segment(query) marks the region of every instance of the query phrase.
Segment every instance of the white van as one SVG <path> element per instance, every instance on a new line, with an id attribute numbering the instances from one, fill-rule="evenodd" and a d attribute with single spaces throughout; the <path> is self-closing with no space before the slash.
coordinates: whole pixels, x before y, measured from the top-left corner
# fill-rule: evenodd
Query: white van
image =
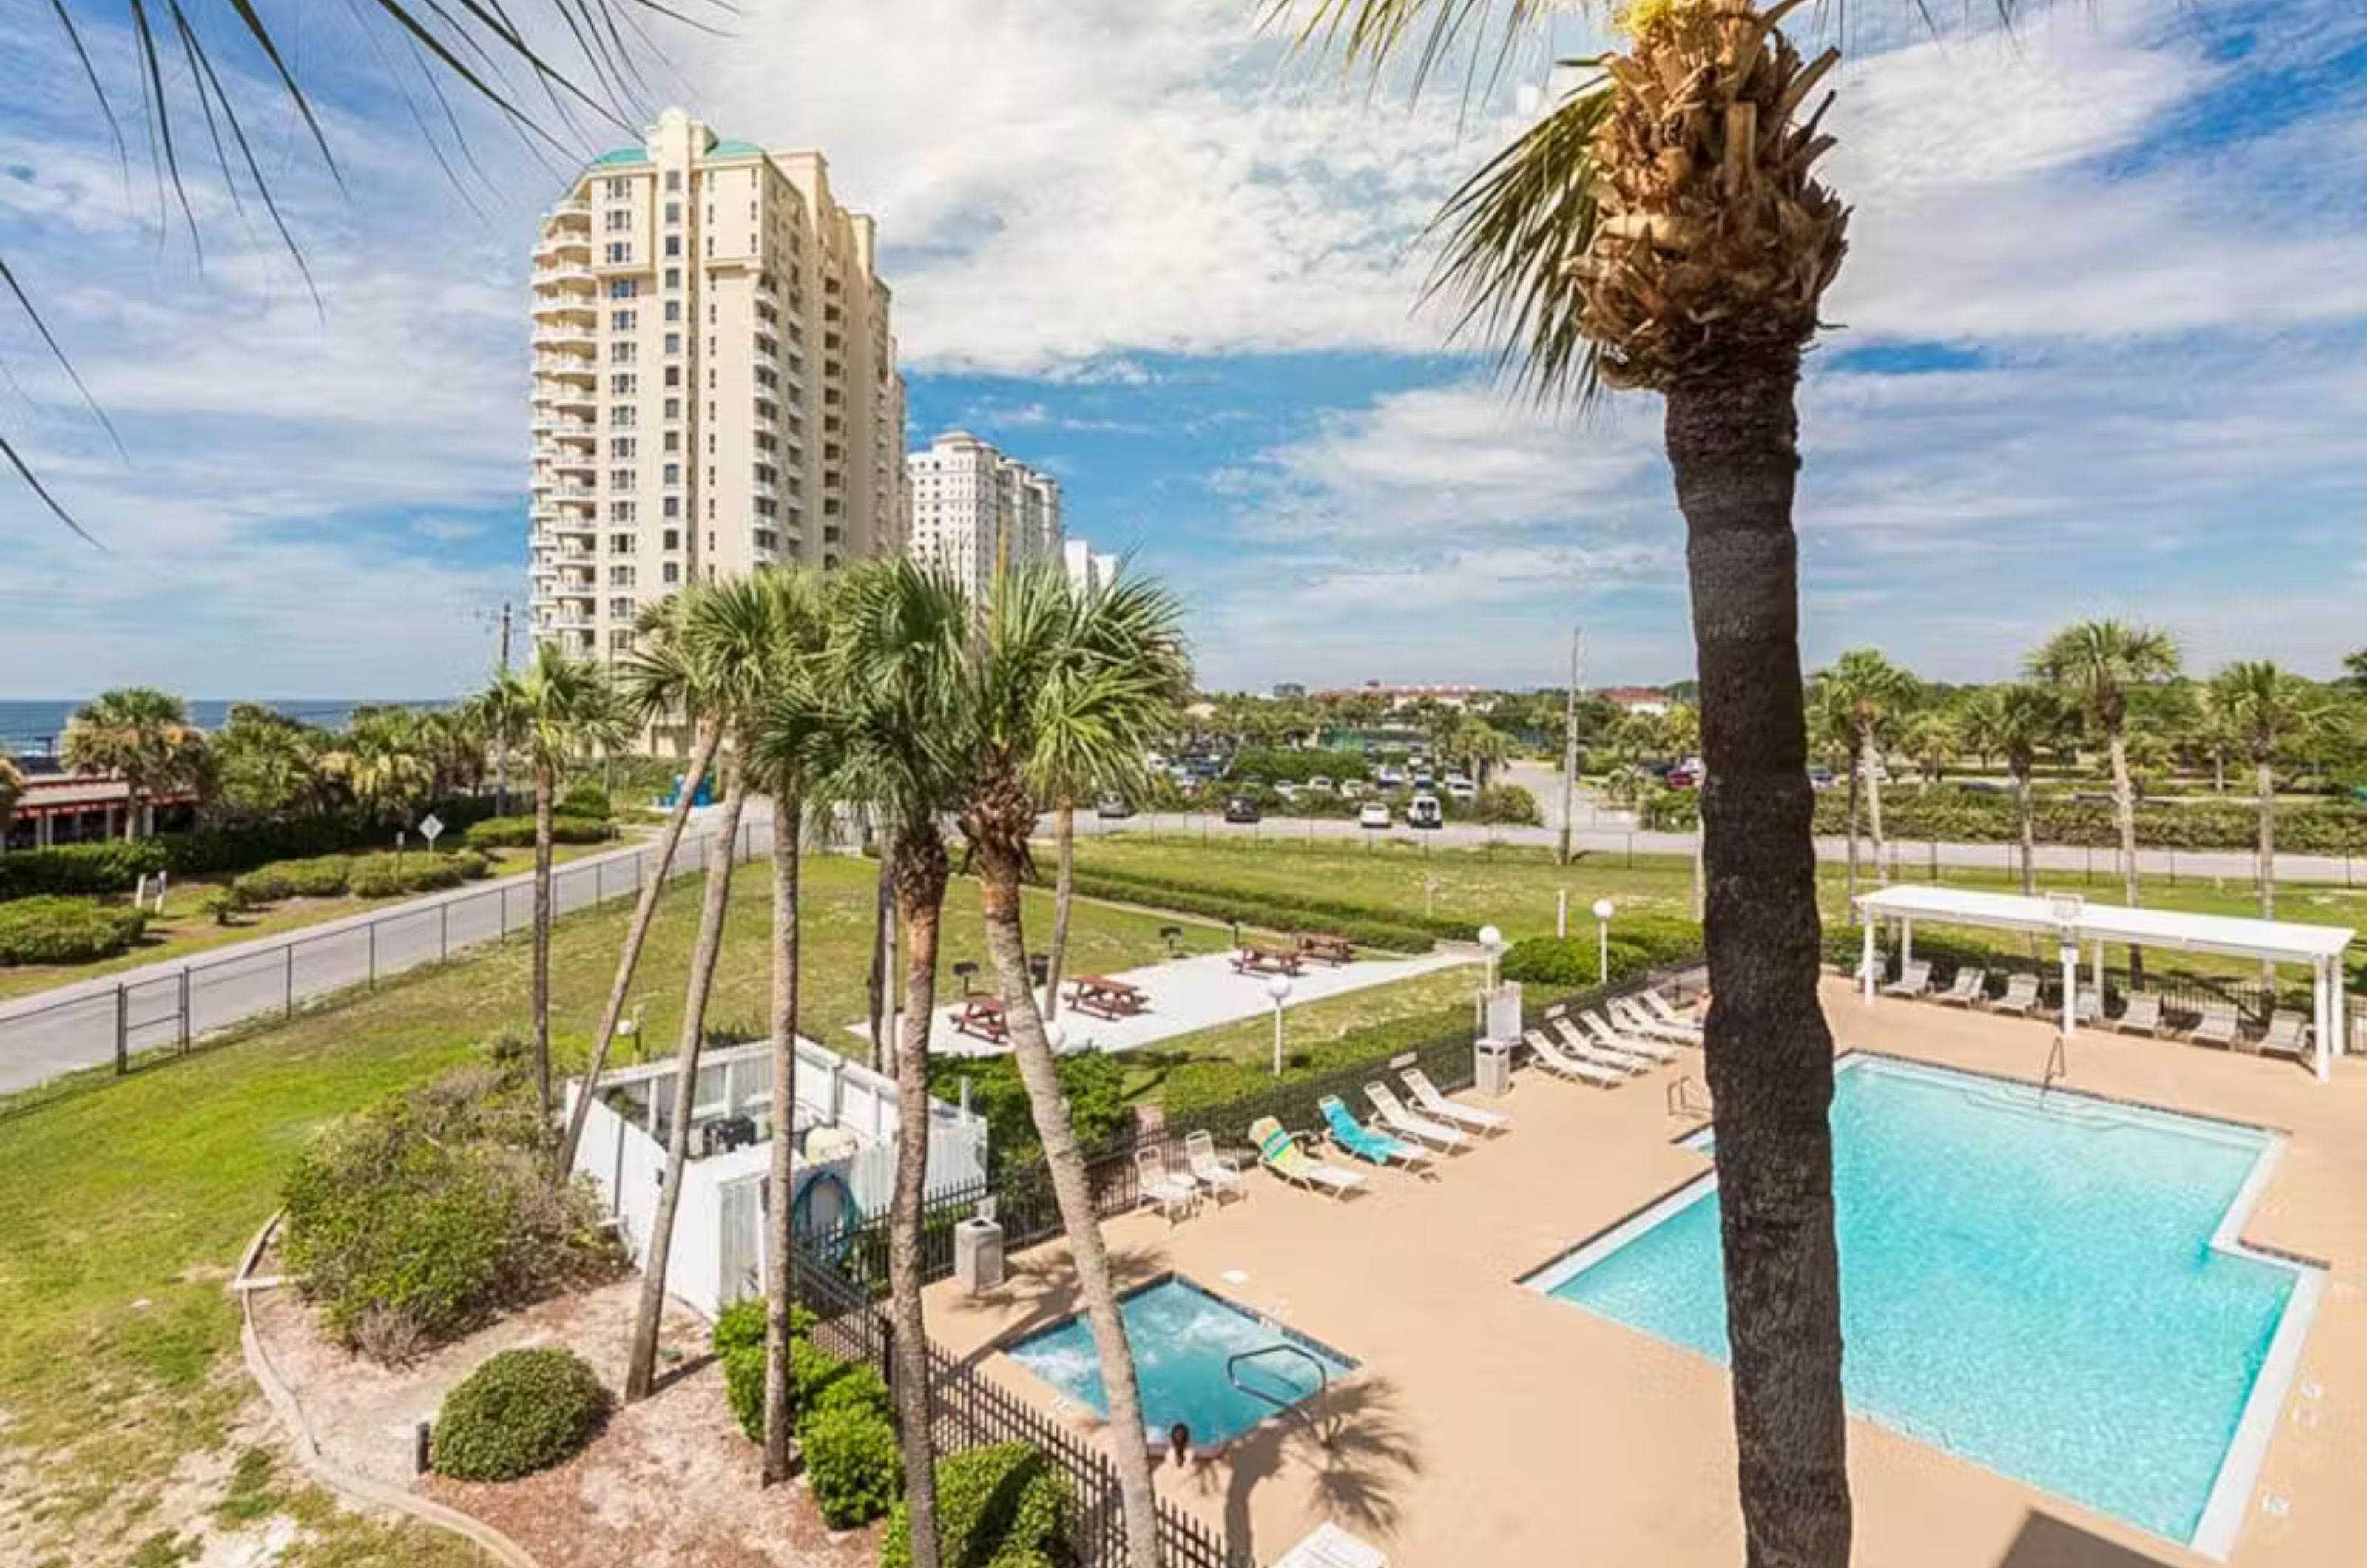
<path id="1" fill-rule="evenodd" d="M 1432 829 L 1444 828 L 1444 815 L 1441 804 L 1436 795 L 1425 793 L 1414 796 L 1408 804 L 1405 814 L 1407 825 L 1410 828 L 1421 829 Z"/>

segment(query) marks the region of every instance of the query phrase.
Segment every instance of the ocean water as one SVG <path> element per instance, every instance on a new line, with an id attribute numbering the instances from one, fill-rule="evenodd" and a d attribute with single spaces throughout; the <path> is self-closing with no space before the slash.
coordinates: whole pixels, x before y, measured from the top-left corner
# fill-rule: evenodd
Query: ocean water
<path id="1" fill-rule="evenodd" d="M 0 701 L 0 751 L 45 752 L 85 699 Z M 396 705 L 436 708 L 447 705 L 454 699 L 287 699 L 266 704 L 290 716 L 325 728 L 340 728 L 355 707 L 375 705 Z M 192 699 L 187 703 L 193 724 L 209 731 L 221 726 L 233 702 L 228 699 Z"/>
<path id="2" fill-rule="evenodd" d="M 1353 1369 L 1353 1363 L 1299 1337 L 1266 1325 L 1250 1314 L 1177 1277 L 1133 1292 L 1123 1299 L 1122 1314 L 1134 1355 L 1147 1429 L 1162 1435 L 1179 1421 L 1188 1426 L 1196 1443 L 1222 1440 L 1250 1429 L 1277 1410 L 1234 1387 L 1227 1368 L 1233 1355 L 1290 1344 L 1308 1353 L 1268 1355 L 1240 1370 L 1242 1381 L 1294 1404 L 1318 1393 L 1323 1380 L 1308 1358 L 1319 1361 L 1334 1382 Z M 1014 1359 L 1070 1398 L 1106 1416 L 1107 1404 L 1091 1329 L 1081 1314 L 1022 1340 L 1008 1351 Z"/>
<path id="3" fill-rule="evenodd" d="M 2213 1248 L 2212 1236 L 2271 1140 L 2264 1134 L 2057 1093 L 2044 1101 L 2029 1088 L 1860 1057 L 1839 1077 L 1832 1116 L 1845 1342 L 1844 1383 L 1852 1410 L 1885 1426 L 2182 1542 L 2193 1537 L 2295 1283 L 2293 1269 Z M 1555 1297 L 1721 1361 L 1728 1356 L 1715 1190 L 1569 1274 L 1552 1269 L 1530 1282 Z"/>

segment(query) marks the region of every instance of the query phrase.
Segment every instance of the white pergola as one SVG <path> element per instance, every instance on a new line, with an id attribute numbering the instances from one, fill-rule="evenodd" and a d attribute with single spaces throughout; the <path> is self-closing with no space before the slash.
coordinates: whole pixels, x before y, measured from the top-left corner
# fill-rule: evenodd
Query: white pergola
<path id="1" fill-rule="evenodd" d="M 2355 933 L 2348 928 L 2090 903 L 2078 895 L 2022 896 L 1925 884 L 1895 886 L 1858 896 L 1854 902 L 1865 920 L 1862 983 L 1867 1001 L 1874 996 L 1876 928 L 1883 919 L 1899 926 L 1902 964 L 1912 960 L 1913 928 L 1917 920 L 2056 936 L 2063 968 L 2063 1031 L 2074 1032 L 2078 965 L 2083 950 L 2092 947 L 2095 987 L 2102 993 L 2105 943 L 2113 942 L 2306 964 L 2313 976 L 2315 1071 L 2320 1082 L 2330 1077 L 2330 1058 L 2340 1041 L 2345 1010 L 2343 956 Z"/>

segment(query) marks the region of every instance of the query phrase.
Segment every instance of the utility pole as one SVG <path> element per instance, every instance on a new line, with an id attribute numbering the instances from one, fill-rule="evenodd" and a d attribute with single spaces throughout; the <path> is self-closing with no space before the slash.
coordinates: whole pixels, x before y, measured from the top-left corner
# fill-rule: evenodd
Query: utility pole
<path id="1" fill-rule="evenodd" d="M 1583 667 L 1583 629 L 1574 626 L 1571 643 L 1569 681 L 1566 696 L 1565 737 L 1561 818 L 1557 863 L 1566 866 L 1572 858 L 1572 830 L 1575 805 L 1575 784 L 1578 762 L 1578 706 Z"/>
<path id="2" fill-rule="evenodd" d="M 497 815 L 507 816 L 509 811 L 508 758 L 506 742 L 497 741 L 495 748 L 497 773 Z M 506 676 L 512 667 L 511 649 L 513 618 L 512 603 L 505 600 L 501 610 L 499 637 L 499 660 L 501 671 Z"/>

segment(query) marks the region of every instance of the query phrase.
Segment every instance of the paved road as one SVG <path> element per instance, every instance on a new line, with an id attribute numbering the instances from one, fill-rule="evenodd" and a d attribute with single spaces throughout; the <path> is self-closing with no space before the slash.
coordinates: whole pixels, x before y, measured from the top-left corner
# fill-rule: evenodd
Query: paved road
<path id="1" fill-rule="evenodd" d="M 289 1012 L 298 1006 L 529 929 L 533 908 L 529 874 L 470 886 L 277 936 L 218 949 L 189 959 L 114 974 L 0 1004 L 0 1093 L 22 1089 L 64 1074 L 113 1062 L 119 1055 L 176 1046 L 256 1017 Z M 561 866 L 554 874 L 554 908 L 561 915 L 637 896 L 644 878 L 655 871 L 655 843 L 642 842 Z M 695 820 L 676 856 L 675 875 L 702 871 L 716 838 Z M 742 856 L 770 854 L 769 813 L 753 812 L 739 834 Z"/>

